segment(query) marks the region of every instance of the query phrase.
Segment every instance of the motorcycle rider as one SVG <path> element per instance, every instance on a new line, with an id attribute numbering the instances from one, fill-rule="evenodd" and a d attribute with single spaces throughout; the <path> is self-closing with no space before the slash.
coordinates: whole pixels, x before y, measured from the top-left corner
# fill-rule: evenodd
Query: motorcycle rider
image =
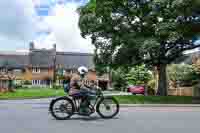
<path id="1" fill-rule="evenodd" d="M 80 96 L 81 98 L 80 109 L 80 113 L 82 114 L 86 114 L 86 116 L 89 112 L 90 111 L 89 106 L 90 103 L 88 103 L 89 101 L 88 97 L 89 98 L 91 93 L 90 88 L 88 85 L 84 84 L 84 82 L 86 79 L 86 77 L 85 77 L 88 72 L 88 69 L 86 67 L 82 66 L 78 68 L 77 73 L 73 74 L 71 79 L 70 82 L 70 88 L 69 95 L 74 96 Z"/>

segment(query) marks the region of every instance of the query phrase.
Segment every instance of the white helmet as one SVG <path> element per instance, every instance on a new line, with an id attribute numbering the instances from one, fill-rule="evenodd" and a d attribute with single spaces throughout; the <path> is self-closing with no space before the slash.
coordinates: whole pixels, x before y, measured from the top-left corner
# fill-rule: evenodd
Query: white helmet
<path id="1" fill-rule="evenodd" d="M 82 66 L 78 68 L 78 71 L 80 75 L 86 75 L 84 74 L 88 73 L 88 68 L 87 68 L 83 66 Z"/>

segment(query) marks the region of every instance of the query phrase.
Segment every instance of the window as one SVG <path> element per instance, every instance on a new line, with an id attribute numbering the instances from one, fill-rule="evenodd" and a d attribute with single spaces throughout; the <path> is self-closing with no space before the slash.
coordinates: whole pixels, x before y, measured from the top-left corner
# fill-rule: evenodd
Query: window
<path id="1" fill-rule="evenodd" d="M 44 80 L 40 80 L 40 85 L 46 85 L 46 81 Z"/>
<path id="2" fill-rule="evenodd" d="M 34 67 L 36 68 L 32 68 L 32 72 L 35 73 L 40 73 L 40 68 Z"/>
<path id="3" fill-rule="evenodd" d="M 21 72 L 23 70 L 19 69 L 15 69 L 12 71 L 17 72 Z"/>
<path id="4" fill-rule="evenodd" d="M 32 85 L 46 85 L 48 83 L 44 80 L 32 80 Z"/>
<path id="5" fill-rule="evenodd" d="M 63 80 L 59 80 L 59 85 L 62 85 L 63 84 Z"/>
<path id="6" fill-rule="evenodd" d="M 0 68 L 0 73 L 2 73 L 6 72 L 6 68 Z"/>
<path id="7" fill-rule="evenodd" d="M 20 69 L 15 69 L 12 71 L 16 74 L 22 73 L 22 70 Z"/>
<path id="8" fill-rule="evenodd" d="M 40 85 L 40 80 L 32 80 L 32 85 Z"/>

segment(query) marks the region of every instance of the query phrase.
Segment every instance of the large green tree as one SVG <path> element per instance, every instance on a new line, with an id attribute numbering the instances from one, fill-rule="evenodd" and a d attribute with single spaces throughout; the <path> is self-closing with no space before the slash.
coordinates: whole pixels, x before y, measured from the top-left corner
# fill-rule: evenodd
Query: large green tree
<path id="1" fill-rule="evenodd" d="M 101 68 L 108 65 L 113 67 L 126 66 L 144 63 L 157 68 L 159 76 L 158 95 L 167 95 L 166 65 L 174 61 L 177 57 L 181 56 L 183 51 L 200 47 L 191 42 L 191 37 L 196 34 L 194 28 L 196 24 L 194 21 L 198 19 L 197 15 L 199 4 L 199 0 L 92 0 L 84 6 L 79 8 L 80 17 L 79 22 L 79 26 L 81 30 L 81 35 L 84 37 L 90 37 L 95 47 L 95 63 Z"/>

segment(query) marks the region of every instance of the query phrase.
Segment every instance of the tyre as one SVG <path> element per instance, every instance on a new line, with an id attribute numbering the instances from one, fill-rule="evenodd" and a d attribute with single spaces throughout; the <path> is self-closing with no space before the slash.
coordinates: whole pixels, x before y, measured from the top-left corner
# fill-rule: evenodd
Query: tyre
<path id="1" fill-rule="evenodd" d="M 105 97 L 101 99 L 100 100 L 97 104 L 97 105 L 96 109 L 98 114 L 103 118 L 108 119 L 110 119 L 116 116 L 119 112 L 119 104 L 117 100 L 113 97 Z"/>
<path id="2" fill-rule="evenodd" d="M 73 103 L 72 100 L 67 97 L 62 97 L 58 98 L 54 100 L 51 101 L 49 109 L 50 112 L 53 117 L 58 120 L 66 120 L 70 118 L 74 113 L 75 112 L 75 108 Z"/>

